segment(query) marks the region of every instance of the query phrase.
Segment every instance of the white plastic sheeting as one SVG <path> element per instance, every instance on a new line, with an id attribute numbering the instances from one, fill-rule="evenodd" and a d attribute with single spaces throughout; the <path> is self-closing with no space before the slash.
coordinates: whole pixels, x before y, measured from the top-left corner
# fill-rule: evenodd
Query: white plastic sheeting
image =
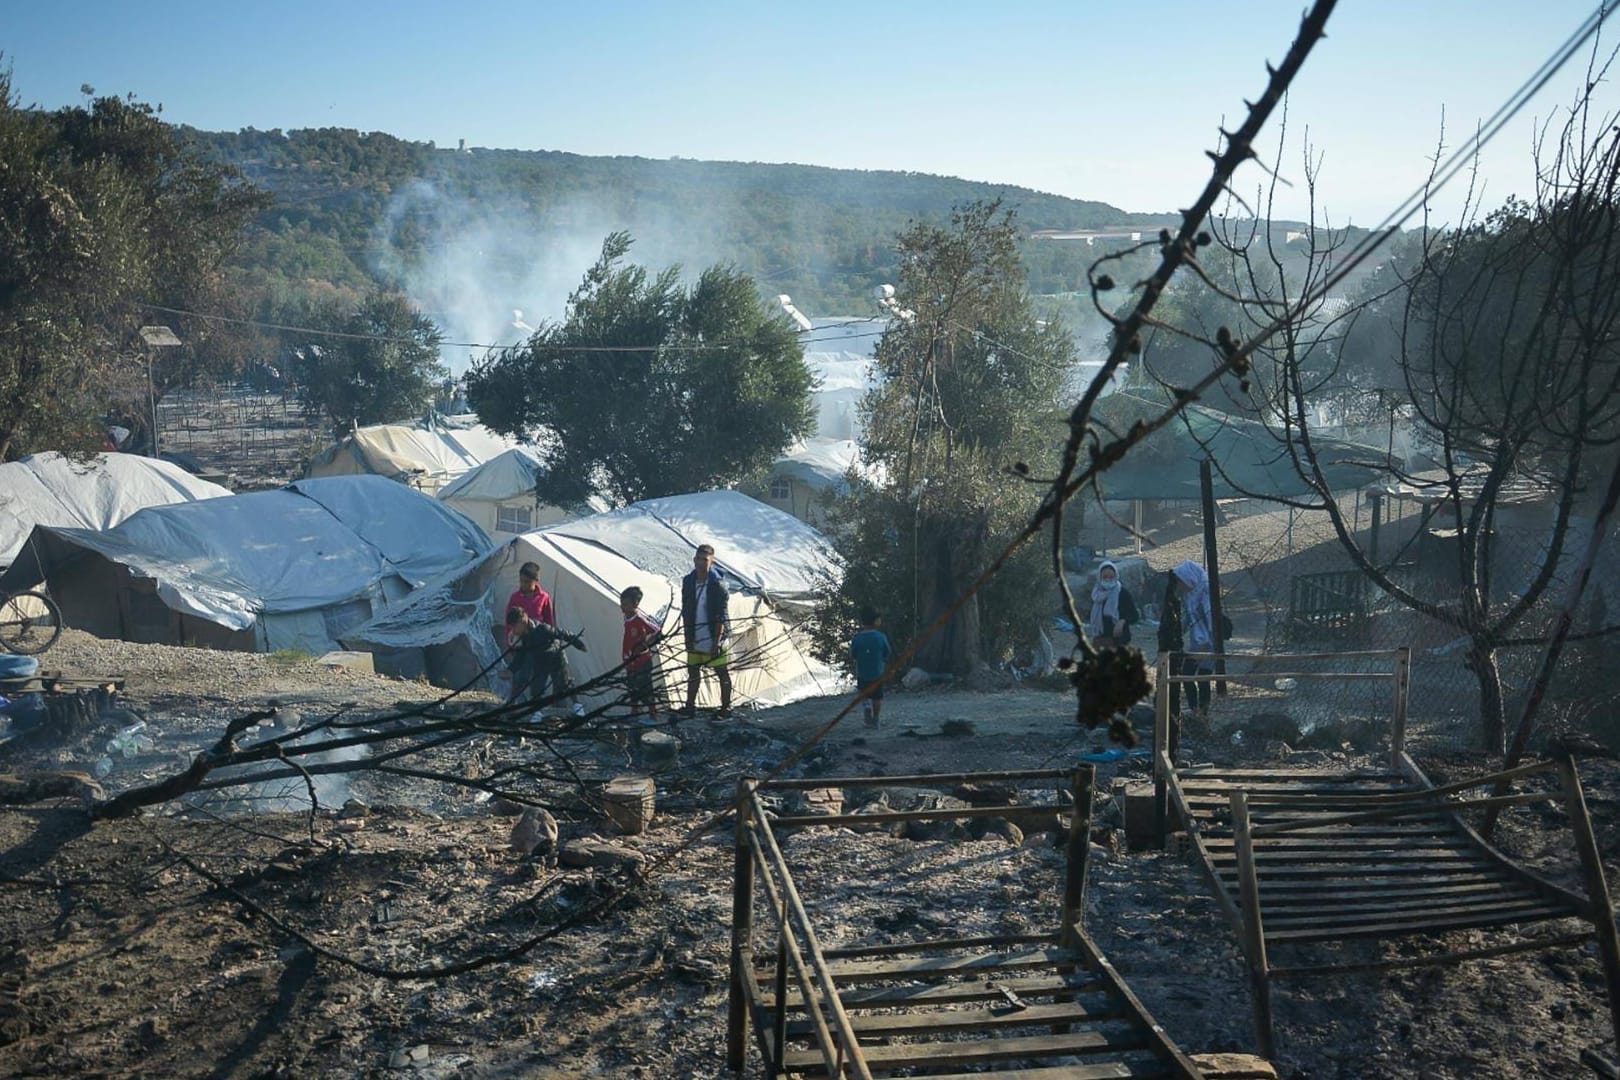
<path id="1" fill-rule="evenodd" d="M 492 537 L 501 540 L 543 526 L 576 519 L 582 515 L 608 509 L 606 501 L 593 497 L 586 506 L 570 508 L 541 503 L 535 495 L 536 485 L 546 470 L 542 452 L 534 447 L 518 445 L 464 474 L 437 493 L 438 498 L 474 520 Z M 502 526 L 509 523 L 522 525 L 516 528 Z"/>
<path id="2" fill-rule="evenodd" d="M 858 404 L 874 384 L 873 357 L 877 344 L 888 324 L 887 318 L 822 318 L 813 320 L 812 328 L 799 336 L 805 351 L 805 363 L 819 381 L 813 397 L 817 413 L 816 436 L 829 439 L 850 440 L 858 438 L 861 432 Z"/>
<path id="3" fill-rule="evenodd" d="M 715 491 L 644 500 L 618 510 L 548 527 L 543 532 L 590 541 L 617 552 L 636 565 L 676 581 L 691 570 L 694 549 L 705 542 L 715 548 L 719 567 L 745 588 L 763 592 L 778 601 L 809 603 L 818 586 L 817 575 L 835 558 L 822 534 L 801 520 L 736 491 Z"/>
<path id="4" fill-rule="evenodd" d="M 257 646 L 322 652 L 336 645 L 332 630 L 343 621 L 322 613 L 348 605 L 347 620 L 359 622 L 424 583 L 489 552 L 489 540 L 475 524 L 427 496 L 381 478 L 353 476 L 301 481 L 282 489 L 143 510 L 109 531 L 40 527 L 29 541 L 38 558 L 14 565 L 0 580 L 0 588 L 24 588 L 45 579 L 59 597 L 70 625 L 77 610 L 96 626 L 117 625 L 120 609 L 131 606 L 112 589 L 96 591 L 77 587 L 97 577 L 84 558 L 94 555 L 127 571 L 126 577 L 154 582 L 156 595 L 168 608 L 236 632 L 254 628 Z"/>
<path id="5" fill-rule="evenodd" d="M 808 601 L 818 568 L 831 558 L 819 533 L 794 518 L 734 492 L 712 492 L 644 501 L 623 509 L 540 529 L 511 540 L 474 565 L 420 589 L 403 604 L 345 635 L 349 647 L 423 653 L 422 668 L 443 685 L 474 685 L 497 666 L 505 602 L 516 584 L 518 566 L 533 560 L 541 567 L 541 585 L 552 595 L 560 627 L 582 632 L 588 651 L 567 653 L 575 683 L 584 684 L 619 666 L 623 618 L 617 598 L 632 584 L 644 590 L 642 609 L 666 628 L 660 659 L 661 680 L 676 700 L 685 692 L 679 580 L 691 570 L 696 545 L 707 542 L 717 548 L 717 562 L 732 589 L 733 675 L 737 701 L 775 705 L 839 688 L 839 676 L 813 659 L 787 617 L 786 598 Z M 705 680 L 700 703 L 714 704 L 716 691 L 712 678 Z M 594 697 L 612 697 L 617 691 L 607 686 Z"/>
<path id="6" fill-rule="evenodd" d="M 404 482 L 430 493 L 518 445 L 517 441 L 478 425 L 475 416 L 434 417 L 419 421 L 361 427 L 314 458 L 307 473 L 311 477 L 370 474 Z"/>
<path id="7" fill-rule="evenodd" d="M 0 465 L 0 568 L 13 563 L 35 525 L 101 530 L 113 527 L 143 508 L 228 496 L 232 493 L 223 486 L 199 479 L 165 460 L 108 452 L 80 461 L 49 451 Z"/>

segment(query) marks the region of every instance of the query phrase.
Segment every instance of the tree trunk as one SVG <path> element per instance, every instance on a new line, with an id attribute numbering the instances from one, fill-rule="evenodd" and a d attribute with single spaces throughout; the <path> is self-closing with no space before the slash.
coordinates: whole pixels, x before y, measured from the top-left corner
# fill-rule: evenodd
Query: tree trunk
<path id="1" fill-rule="evenodd" d="M 1479 685 L 1481 720 L 1484 749 L 1488 754 L 1501 755 L 1506 751 L 1505 712 L 1500 670 L 1495 649 L 1477 640 L 1469 651 L 1467 665 L 1475 675 Z"/>
<path id="2" fill-rule="evenodd" d="M 924 518 L 921 552 L 921 625 L 925 628 L 943 615 L 969 587 L 982 567 L 987 528 L 984 520 L 955 521 Z M 981 621 L 978 595 L 974 593 L 918 654 L 917 663 L 926 671 L 968 675 L 981 657 Z"/>

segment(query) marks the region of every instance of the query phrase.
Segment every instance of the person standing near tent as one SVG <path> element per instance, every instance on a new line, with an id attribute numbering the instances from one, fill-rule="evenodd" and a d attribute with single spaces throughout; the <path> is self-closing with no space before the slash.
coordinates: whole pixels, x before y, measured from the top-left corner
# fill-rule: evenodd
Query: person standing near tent
<path id="1" fill-rule="evenodd" d="M 1181 601 L 1181 627 L 1187 652 L 1212 654 L 1215 650 L 1213 618 L 1208 578 L 1204 568 L 1190 559 L 1176 566 L 1172 571 L 1176 591 Z M 1193 705 L 1197 716 L 1207 719 L 1211 697 L 1210 679 L 1202 678 L 1189 684 L 1188 703 Z M 1214 673 L 1214 661 L 1182 659 L 1180 675 L 1208 675 Z"/>
<path id="2" fill-rule="evenodd" d="M 645 707 L 648 723 L 656 723 L 657 707 L 653 677 L 653 646 L 662 636 L 662 627 L 639 608 L 644 590 L 632 585 L 621 593 L 620 605 L 624 620 L 622 655 L 631 718 L 637 717 Z"/>
<path id="3" fill-rule="evenodd" d="M 730 716 L 732 683 L 728 668 L 727 641 L 729 634 L 729 594 L 715 565 L 715 550 L 710 544 L 698 546 L 694 555 L 694 570 L 682 579 L 682 613 L 688 672 L 686 700 L 683 715 L 689 717 L 695 714 L 696 699 L 704 668 L 715 671 L 720 688 L 721 704 L 715 720 L 724 720 Z"/>
<path id="4" fill-rule="evenodd" d="M 520 566 L 518 587 L 509 598 L 505 607 L 508 612 L 514 608 L 523 611 L 532 623 L 557 627 L 552 597 L 540 585 L 540 570 L 538 564 L 531 561 Z M 514 635 L 508 622 L 507 641 L 509 646 L 513 643 Z"/>

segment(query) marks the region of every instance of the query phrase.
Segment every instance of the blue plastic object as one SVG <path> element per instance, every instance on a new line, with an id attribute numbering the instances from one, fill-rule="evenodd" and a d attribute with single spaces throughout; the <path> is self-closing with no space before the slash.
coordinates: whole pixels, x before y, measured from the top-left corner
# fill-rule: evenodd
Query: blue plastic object
<path id="1" fill-rule="evenodd" d="M 1128 750 L 1120 747 L 1112 747 L 1105 750 L 1080 755 L 1080 761 L 1088 763 L 1110 763 L 1126 759 L 1147 758 L 1151 756 L 1151 751 L 1146 747 L 1139 747 Z"/>
<path id="2" fill-rule="evenodd" d="M 0 679 L 23 678 L 29 678 L 37 674 L 39 667 L 39 662 L 37 658 L 32 656 L 0 653 Z"/>

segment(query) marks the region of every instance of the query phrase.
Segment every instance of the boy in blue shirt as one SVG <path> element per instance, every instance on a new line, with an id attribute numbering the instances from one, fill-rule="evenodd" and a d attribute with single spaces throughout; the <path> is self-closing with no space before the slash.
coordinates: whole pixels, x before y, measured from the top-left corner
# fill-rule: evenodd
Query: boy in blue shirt
<path id="1" fill-rule="evenodd" d="M 879 683 L 888 665 L 893 648 L 887 636 L 879 627 L 882 618 L 869 607 L 861 611 L 862 628 L 852 638 L 850 646 L 859 692 L 872 686 L 871 694 L 863 701 L 863 717 L 867 725 L 876 726 L 879 722 L 884 687 Z"/>

